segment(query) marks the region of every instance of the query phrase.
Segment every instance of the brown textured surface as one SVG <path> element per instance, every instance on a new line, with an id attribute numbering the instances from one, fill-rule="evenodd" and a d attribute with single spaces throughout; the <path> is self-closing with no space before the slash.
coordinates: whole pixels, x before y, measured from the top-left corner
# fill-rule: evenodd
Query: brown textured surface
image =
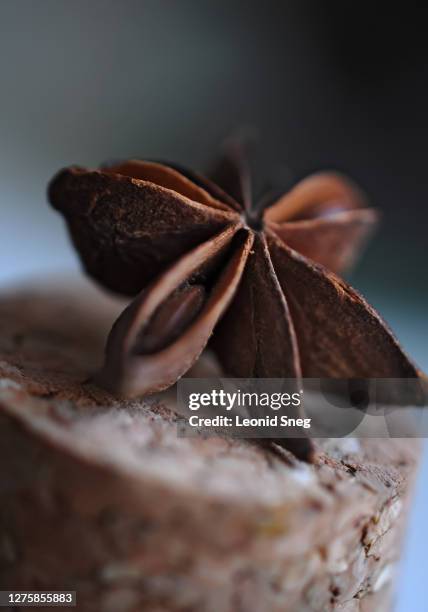
<path id="1" fill-rule="evenodd" d="M 235 377 L 297 377 L 301 375 L 297 344 L 287 304 L 274 271 L 264 237 L 257 235 L 254 242 L 253 253 L 249 260 L 235 299 L 216 329 L 213 345 L 226 371 Z"/>
<path id="2" fill-rule="evenodd" d="M 153 283 L 150 290 L 141 292 L 123 312 L 114 324 L 107 343 L 105 364 L 96 379 L 100 386 L 127 398 L 140 396 L 162 390 L 172 385 L 193 366 L 208 342 L 213 328 L 234 295 L 253 244 L 253 237 L 247 234 L 231 251 L 230 244 L 237 229 L 230 227 L 217 236 L 198 247 Z M 142 331 L 159 338 L 160 332 L 156 330 L 156 313 L 165 306 L 173 293 L 185 294 L 180 288 L 187 287 L 202 287 L 204 296 L 199 310 L 188 325 L 176 337 L 161 348 L 145 353 L 137 344 Z M 212 285 L 207 287 L 207 278 L 218 265 L 219 260 L 223 260 L 228 253 L 228 260 Z M 192 278 L 192 284 L 186 282 Z"/>
<path id="3" fill-rule="evenodd" d="M 196 202 L 169 189 L 163 189 L 152 183 L 124 176 L 120 177 L 98 172 L 85 172 L 77 168 L 62 171 L 51 184 L 49 195 L 68 220 L 71 236 L 78 251 L 85 253 L 84 265 L 87 272 L 105 286 L 117 292 L 129 295 L 135 294 L 157 274 L 180 255 L 216 234 L 233 220 L 233 213 L 220 210 Z"/>
<path id="4" fill-rule="evenodd" d="M 329 377 L 333 370 L 338 378 L 394 378 L 393 373 L 399 373 L 402 378 L 415 376 L 415 368 L 402 351 L 397 341 L 381 318 L 368 304 L 360 294 L 335 275 L 315 264 L 309 265 L 307 261 L 298 254 L 284 245 L 273 233 L 268 236 L 272 259 L 276 267 L 279 282 L 286 291 L 301 354 L 303 376 L 309 377 Z M 316 291 L 308 291 L 308 287 L 316 287 Z"/>
<path id="5" fill-rule="evenodd" d="M 0 584 L 3 589 L 76 589 L 80 610 L 93 612 L 159 612 L 163 610 L 222 612 L 305 611 L 379 612 L 389 609 L 389 594 L 398 554 L 410 483 L 414 474 L 418 451 L 414 440 L 325 440 L 317 464 L 309 467 L 288 455 L 289 465 L 247 442 L 216 439 L 183 439 L 176 436 L 173 392 L 142 401 L 120 401 L 92 386 L 81 384 L 100 364 L 105 333 L 123 306 L 106 298 L 85 285 L 70 285 L 68 292 L 26 290 L 0 299 Z"/>

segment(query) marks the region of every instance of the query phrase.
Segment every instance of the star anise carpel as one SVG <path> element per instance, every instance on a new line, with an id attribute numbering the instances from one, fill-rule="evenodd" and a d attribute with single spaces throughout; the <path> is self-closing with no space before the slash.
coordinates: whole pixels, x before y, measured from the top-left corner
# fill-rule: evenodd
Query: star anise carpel
<path id="1" fill-rule="evenodd" d="M 377 219 L 376 211 L 368 207 L 364 194 L 350 181 L 335 172 L 315 173 L 275 200 L 267 196 L 253 203 L 249 173 L 242 159 L 236 155 L 224 158 L 209 179 L 174 164 L 133 160 L 96 170 L 73 167 L 61 171 L 51 182 L 48 199 L 66 218 L 71 235 L 88 274 L 108 289 L 134 297 L 115 323 L 108 338 L 104 366 L 95 381 L 113 392 L 126 397 L 148 394 L 169 387 L 193 365 L 209 342 L 226 373 L 235 377 L 292 378 L 418 378 L 419 372 L 406 356 L 382 319 L 355 290 L 337 276 L 351 264 Z"/>

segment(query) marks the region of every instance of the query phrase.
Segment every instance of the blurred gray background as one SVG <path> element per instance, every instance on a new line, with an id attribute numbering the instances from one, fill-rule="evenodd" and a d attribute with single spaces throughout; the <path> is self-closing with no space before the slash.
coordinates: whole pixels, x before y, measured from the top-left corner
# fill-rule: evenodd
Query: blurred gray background
<path id="1" fill-rule="evenodd" d="M 408 351 L 428 371 L 427 330 L 428 287 L 427 272 L 428 173 L 426 166 L 428 87 L 428 51 L 421 5 L 411 2 L 387 12 L 367 1 L 350 6 L 339 1 L 325 2 L 301 0 L 274 2 L 180 0 L 122 1 L 0 0 L 0 283 L 6 285 L 31 275 L 79 267 L 60 217 L 48 208 L 45 197 L 46 183 L 59 167 L 73 163 L 94 166 L 106 160 L 134 156 L 176 160 L 203 170 L 226 136 L 243 125 L 258 133 L 261 153 L 260 174 L 270 169 L 292 183 L 315 169 L 334 168 L 347 172 L 365 188 L 374 204 L 383 211 L 383 225 L 351 280 L 385 316 Z M 428 477 L 428 460 L 424 463 L 408 537 L 398 603 L 398 612 L 425 611 L 424 567 L 428 538 L 424 517 L 428 508 L 428 496 L 421 483 Z"/>

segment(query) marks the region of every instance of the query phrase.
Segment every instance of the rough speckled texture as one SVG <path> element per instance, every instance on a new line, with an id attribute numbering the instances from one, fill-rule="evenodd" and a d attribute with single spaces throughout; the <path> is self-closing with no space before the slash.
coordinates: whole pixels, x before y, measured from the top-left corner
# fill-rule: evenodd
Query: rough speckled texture
<path id="1" fill-rule="evenodd" d="M 49 189 L 49 197 L 63 213 L 69 222 L 70 233 L 77 250 L 86 254 L 85 265 L 86 271 L 105 286 L 124 294 L 135 294 L 162 269 L 182 254 L 222 230 L 231 220 L 231 213 L 199 204 L 170 190 L 164 190 L 153 184 L 123 176 L 117 176 L 96 172 L 87 173 L 77 167 L 59 172 Z M 187 216 L 183 216 L 183 199 L 185 204 Z M 144 188 L 144 208 L 140 198 Z"/>
<path id="2" fill-rule="evenodd" d="M 96 612 L 159 612 L 163 610 L 210 612 L 316 611 L 377 612 L 388 609 L 408 496 L 407 491 L 415 470 L 418 450 L 414 440 L 323 440 L 316 465 L 301 464 L 284 450 L 284 462 L 248 442 L 213 439 L 177 438 L 173 391 L 144 401 L 121 402 L 93 386 L 81 383 L 100 365 L 104 335 L 123 304 L 107 299 L 84 285 L 71 285 L 68 291 L 30 289 L 5 296 L 0 300 L 0 583 L 3 589 L 75 589 L 78 593 L 78 610 Z"/>

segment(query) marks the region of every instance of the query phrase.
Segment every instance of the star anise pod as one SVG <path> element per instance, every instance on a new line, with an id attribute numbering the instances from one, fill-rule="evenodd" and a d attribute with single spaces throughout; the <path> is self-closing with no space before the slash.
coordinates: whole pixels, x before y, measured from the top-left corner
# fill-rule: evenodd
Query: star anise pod
<path id="1" fill-rule="evenodd" d="M 238 154 L 223 158 L 210 180 L 171 163 L 132 160 L 95 171 L 77 167 L 62 170 L 49 185 L 49 202 L 65 216 L 74 243 L 89 274 L 108 289 L 135 297 L 116 321 L 107 342 L 105 364 L 95 380 L 103 386 L 122 396 L 137 396 L 165 389 L 187 372 L 210 341 L 226 373 L 235 377 L 296 378 L 415 378 L 420 374 L 404 353 L 382 319 L 355 290 L 337 276 L 352 262 L 361 244 L 376 221 L 376 212 L 368 207 L 364 195 L 350 181 L 335 173 L 321 173 L 308 177 L 279 199 L 266 196 L 254 207 L 248 170 Z M 300 455 L 310 450 L 306 445 Z"/>

